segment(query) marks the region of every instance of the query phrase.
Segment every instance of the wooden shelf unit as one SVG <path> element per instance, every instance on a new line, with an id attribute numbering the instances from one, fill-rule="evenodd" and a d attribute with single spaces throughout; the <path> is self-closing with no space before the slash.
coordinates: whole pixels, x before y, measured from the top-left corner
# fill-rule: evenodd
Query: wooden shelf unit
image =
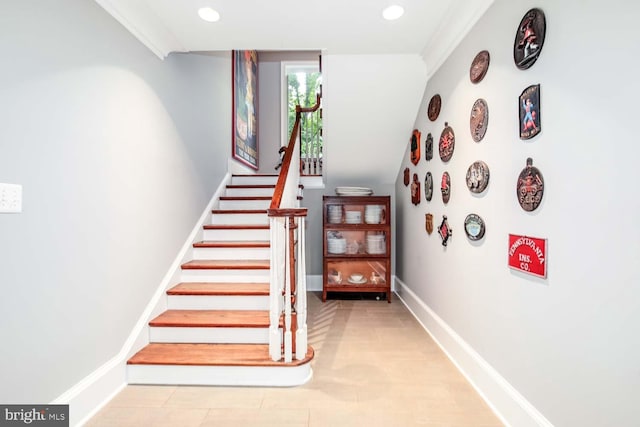
<path id="1" fill-rule="evenodd" d="M 385 293 L 389 304 L 391 300 L 391 233 L 390 196 L 323 196 L 323 291 L 322 300 L 326 302 L 327 292 L 358 292 Z M 354 274 L 361 274 L 363 278 L 359 280 L 352 279 Z"/>

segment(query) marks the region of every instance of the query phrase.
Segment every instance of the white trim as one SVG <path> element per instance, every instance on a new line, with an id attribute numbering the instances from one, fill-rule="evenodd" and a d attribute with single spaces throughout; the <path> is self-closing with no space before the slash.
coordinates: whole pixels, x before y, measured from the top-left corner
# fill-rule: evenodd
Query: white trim
<path id="1" fill-rule="evenodd" d="M 441 19 L 439 27 L 435 32 L 438 36 L 434 36 L 422 51 L 421 55 L 427 66 L 427 80 L 431 78 L 475 25 L 493 3 L 496 0 L 477 0 L 473 2 L 465 1 L 464 8 L 454 4 L 450 7 L 446 15 Z"/>
<path id="2" fill-rule="evenodd" d="M 95 0 L 98 4 L 122 25 L 136 38 L 144 45 L 156 55 L 159 59 L 164 60 L 171 51 L 169 48 L 157 45 L 142 31 L 130 20 L 126 18 L 125 14 L 121 13 L 117 6 L 110 0 Z"/>
<path id="3" fill-rule="evenodd" d="M 123 388 L 126 384 L 126 362 L 131 355 L 149 342 L 147 325 L 150 319 L 166 309 L 166 298 L 161 299 L 170 285 L 174 283 L 181 271 L 181 264 L 185 261 L 193 243 L 202 232 L 202 226 L 210 217 L 215 201 L 223 194 L 232 175 L 227 173 L 209 202 L 204 211 L 159 285 L 156 291 L 142 313 L 127 339 L 117 355 L 66 391 L 50 403 L 55 404 L 70 404 L 70 425 L 81 425 L 86 422 Z"/>
<path id="4" fill-rule="evenodd" d="M 404 304 L 474 388 L 503 423 L 507 426 L 528 427 L 554 427 L 551 423 L 523 396 L 441 318 L 406 285 L 396 277 L 398 297 Z"/>
<path id="5" fill-rule="evenodd" d="M 312 377 L 313 373 L 310 361 L 301 365 L 281 367 L 277 366 L 252 367 L 238 366 L 192 366 L 170 365 L 128 365 L 128 381 L 132 384 L 185 385 L 204 385 L 217 384 L 221 386 L 253 386 L 286 387 L 297 386 L 307 383 Z"/>
<path id="6" fill-rule="evenodd" d="M 307 291 L 322 291 L 323 289 L 323 285 L 322 281 L 323 279 L 323 275 L 306 275 L 306 279 Z"/>

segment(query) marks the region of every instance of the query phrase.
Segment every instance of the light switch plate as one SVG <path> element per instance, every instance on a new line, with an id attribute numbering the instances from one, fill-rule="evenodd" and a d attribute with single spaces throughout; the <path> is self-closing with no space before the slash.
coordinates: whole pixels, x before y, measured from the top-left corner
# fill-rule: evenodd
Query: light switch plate
<path id="1" fill-rule="evenodd" d="M 0 213 L 22 213 L 22 186 L 14 184 L 6 184 L 0 183 Z"/>

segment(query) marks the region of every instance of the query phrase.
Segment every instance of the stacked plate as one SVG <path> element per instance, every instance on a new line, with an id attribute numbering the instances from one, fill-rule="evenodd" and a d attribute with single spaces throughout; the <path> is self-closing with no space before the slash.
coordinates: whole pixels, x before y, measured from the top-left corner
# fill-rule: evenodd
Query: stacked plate
<path id="1" fill-rule="evenodd" d="M 335 254 L 344 254 L 347 248 L 347 244 L 346 239 L 342 237 L 341 233 L 329 233 L 327 237 L 327 249 L 328 253 Z"/>
<path id="2" fill-rule="evenodd" d="M 342 222 L 342 205 L 329 205 L 328 208 L 328 222 L 330 223 L 337 224 Z"/>
<path id="3" fill-rule="evenodd" d="M 369 188 L 357 187 L 336 187 L 335 190 L 336 194 L 340 196 L 368 196 L 373 194 L 373 190 Z"/>
<path id="4" fill-rule="evenodd" d="M 365 205 L 365 222 L 368 224 L 378 224 L 381 222 L 383 206 L 381 205 Z"/>
<path id="5" fill-rule="evenodd" d="M 350 224 L 360 224 L 362 221 L 362 213 L 359 211 L 345 211 L 345 223 Z"/>
<path id="6" fill-rule="evenodd" d="M 366 247 L 367 253 L 372 254 L 385 254 L 386 251 L 385 236 L 384 234 L 378 234 L 368 233 L 366 240 Z"/>

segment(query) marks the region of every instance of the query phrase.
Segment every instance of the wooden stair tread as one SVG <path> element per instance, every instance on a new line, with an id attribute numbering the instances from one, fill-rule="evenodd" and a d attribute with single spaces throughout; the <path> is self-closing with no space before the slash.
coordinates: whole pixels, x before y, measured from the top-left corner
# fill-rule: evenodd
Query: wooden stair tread
<path id="1" fill-rule="evenodd" d="M 267 214 L 267 210 L 265 209 L 215 209 L 211 211 L 214 214 Z"/>
<path id="2" fill-rule="evenodd" d="M 192 247 L 201 248 L 270 248 L 270 242 L 266 240 L 257 240 L 255 241 L 202 241 L 194 243 Z"/>
<path id="3" fill-rule="evenodd" d="M 231 189 L 258 189 L 275 188 L 275 184 L 258 184 L 252 185 L 248 184 L 244 185 L 235 184 L 231 184 L 226 186 L 226 188 Z"/>
<path id="4" fill-rule="evenodd" d="M 149 325 L 155 327 L 226 327 L 249 328 L 268 328 L 270 323 L 269 314 L 268 310 L 167 310 L 149 322 Z"/>
<path id="5" fill-rule="evenodd" d="M 273 196 L 220 196 L 219 200 L 224 201 L 241 201 L 260 200 L 271 200 Z"/>
<path id="6" fill-rule="evenodd" d="M 283 367 L 300 366 L 312 360 L 314 356 L 314 349 L 310 345 L 303 360 L 294 360 L 286 364 L 279 361 L 271 361 L 268 344 L 215 344 L 151 343 L 142 349 L 129 359 L 127 364 L 152 365 L 216 366 L 274 366 Z"/>
<path id="7" fill-rule="evenodd" d="M 181 269 L 188 270 L 194 270 L 207 269 L 211 270 L 224 269 L 247 270 L 260 269 L 270 269 L 270 260 L 266 259 L 267 260 L 193 260 L 183 264 Z"/>
<path id="8" fill-rule="evenodd" d="M 190 283 L 180 283 L 167 291 L 167 295 L 196 295 L 201 296 L 216 295 L 229 296 L 233 295 L 244 296 L 268 296 L 270 291 L 270 287 L 269 283 L 232 283 L 196 282 Z"/>
<path id="9" fill-rule="evenodd" d="M 269 229 L 270 226 L 267 224 L 207 224 L 202 227 L 207 230 L 224 229 L 245 229 L 260 230 Z"/>

